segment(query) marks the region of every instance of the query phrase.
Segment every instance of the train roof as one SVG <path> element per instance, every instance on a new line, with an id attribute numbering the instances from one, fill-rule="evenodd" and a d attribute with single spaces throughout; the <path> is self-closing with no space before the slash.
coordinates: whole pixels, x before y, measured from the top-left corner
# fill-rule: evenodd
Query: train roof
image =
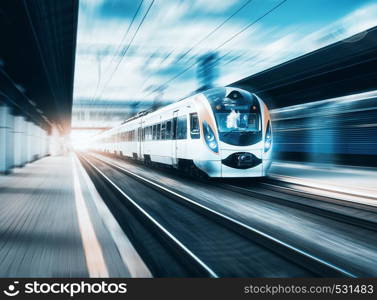
<path id="1" fill-rule="evenodd" d="M 130 122 L 148 114 L 164 109 L 169 106 L 174 104 L 179 103 L 185 100 L 187 100 L 200 94 L 202 94 L 206 95 L 207 92 L 218 92 L 219 94 L 224 92 L 227 88 L 225 87 L 217 87 L 209 89 L 208 90 L 193 94 L 186 97 L 182 98 L 175 102 L 169 104 L 162 107 L 159 107 L 155 109 L 152 108 L 150 109 L 138 112 L 136 115 L 129 118 L 123 122 L 122 121 L 122 125 Z M 234 88 L 237 89 L 239 88 Z"/>
<path id="2" fill-rule="evenodd" d="M 186 101 L 201 94 L 202 94 L 207 97 L 217 95 L 225 97 L 225 95 L 229 95 L 232 91 L 241 91 L 249 93 L 251 93 L 247 91 L 239 88 L 229 86 L 225 87 L 216 87 L 190 95 L 170 104 L 154 109 L 150 109 L 142 111 L 124 121 L 118 126 L 116 126 L 104 132 L 98 134 L 96 137 L 100 136 L 106 133 L 110 133 L 115 130 L 125 125 L 142 117 L 158 111 L 165 110 L 184 101 Z"/>

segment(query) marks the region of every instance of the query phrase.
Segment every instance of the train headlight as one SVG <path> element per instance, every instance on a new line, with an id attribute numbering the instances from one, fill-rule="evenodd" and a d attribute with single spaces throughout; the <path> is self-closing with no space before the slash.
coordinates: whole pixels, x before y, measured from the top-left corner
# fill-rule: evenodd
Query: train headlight
<path id="1" fill-rule="evenodd" d="M 266 132 L 264 146 L 264 152 L 268 152 L 266 151 L 270 150 L 272 143 L 272 137 L 270 121 L 268 121 Z"/>
<path id="2" fill-rule="evenodd" d="M 203 131 L 205 140 L 209 148 L 216 153 L 218 152 L 218 145 L 217 140 L 213 131 L 206 121 L 203 121 Z"/>

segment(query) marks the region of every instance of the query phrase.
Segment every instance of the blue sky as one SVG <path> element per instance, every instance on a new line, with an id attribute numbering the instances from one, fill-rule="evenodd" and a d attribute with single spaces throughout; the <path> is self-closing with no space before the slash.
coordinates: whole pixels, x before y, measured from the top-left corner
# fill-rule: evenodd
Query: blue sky
<path id="1" fill-rule="evenodd" d="M 336 1 L 322 0 L 287 0 L 269 14 L 246 30 L 242 30 L 281 2 L 282 0 L 153 0 L 80 0 L 74 99 L 113 100 L 125 101 L 132 100 L 151 100 L 157 97 L 166 100 L 178 99 L 190 93 L 198 87 L 195 63 L 198 56 L 214 51 L 222 58 L 218 63 L 219 77 L 216 84 L 225 85 L 283 62 L 357 33 L 361 31 L 377 25 L 377 1 L 347 0 Z M 206 36 L 244 5 L 242 9 L 205 40 Z M 125 34 L 140 3 L 140 9 L 127 35 Z M 138 31 L 136 30 L 145 14 L 145 19 Z M 189 50 L 182 60 L 178 58 Z M 126 53 L 121 59 L 120 53 Z M 186 70 L 182 75 L 176 76 Z"/>

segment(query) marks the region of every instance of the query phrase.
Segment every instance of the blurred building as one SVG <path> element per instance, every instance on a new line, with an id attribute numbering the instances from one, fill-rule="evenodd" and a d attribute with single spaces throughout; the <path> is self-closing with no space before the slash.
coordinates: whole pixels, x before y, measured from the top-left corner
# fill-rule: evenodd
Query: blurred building
<path id="1" fill-rule="evenodd" d="M 219 72 L 218 67 L 219 61 L 218 54 L 214 52 L 210 52 L 199 57 L 197 63 L 197 78 L 199 86 L 198 91 L 202 91 L 214 87 L 217 80 L 219 76 Z"/>
<path id="2" fill-rule="evenodd" d="M 283 160 L 299 160 L 320 163 L 336 163 L 354 165 L 377 166 L 377 92 L 373 91 L 315 102 L 296 105 L 272 110 L 271 115 L 273 122 L 275 158 Z"/>

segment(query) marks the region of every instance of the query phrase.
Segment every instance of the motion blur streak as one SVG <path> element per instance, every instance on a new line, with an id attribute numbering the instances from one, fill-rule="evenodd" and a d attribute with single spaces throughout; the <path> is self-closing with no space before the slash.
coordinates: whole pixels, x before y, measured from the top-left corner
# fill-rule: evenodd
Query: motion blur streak
<path id="1" fill-rule="evenodd" d="M 275 137 L 275 156 L 279 159 L 286 159 L 301 160 L 319 163 L 336 163 L 371 166 L 377 166 L 377 91 L 364 93 L 287 107 L 273 110 L 271 114 L 273 120 Z"/>

